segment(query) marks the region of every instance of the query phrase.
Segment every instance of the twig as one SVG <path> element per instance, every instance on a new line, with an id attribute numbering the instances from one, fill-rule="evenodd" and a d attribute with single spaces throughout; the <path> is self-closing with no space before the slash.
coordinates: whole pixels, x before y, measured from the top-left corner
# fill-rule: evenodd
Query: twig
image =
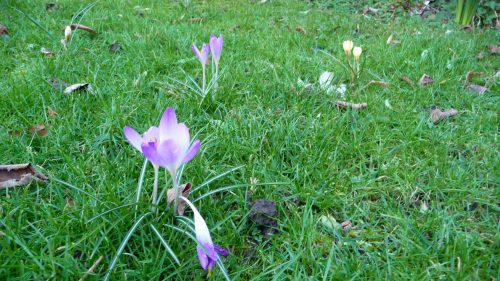
<path id="1" fill-rule="evenodd" d="M 101 255 L 88 270 L 79 280 L 79 281 L 83 281 L 87 276 L 88 274 L 93 273 L 94 273 L 95 268 L 98 266 L 103 259 L 103 256 Z"/>

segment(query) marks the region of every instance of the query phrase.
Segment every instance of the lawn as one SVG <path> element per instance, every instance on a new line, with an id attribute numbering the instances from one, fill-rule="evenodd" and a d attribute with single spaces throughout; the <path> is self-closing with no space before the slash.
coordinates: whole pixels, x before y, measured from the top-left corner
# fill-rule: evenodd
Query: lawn
<path id="1" fill-rule="evenodd" d="M 469 32 L 454 24 L 453 5 L 427 17 L 413 16 L 396 1 L 386 2 L 269 0 L 265 1 L 176 1 L 170 0 L 130 1 L 120 0 L 86 1 L 56 0 L 57 7 L 46 10 L 46 1 L 0 1 L 0 24 L 8 28 L 8 33 L 0 36 L 0 164 L 31 163 L 50 180 L 46 183 L 0 190 L 0 280 L 78 280 L 96 263 L 86 280 L 101 280 L 111 267 L 110 280 L 206 280 L 207 275 L 198 262 L 195 242 L 166 225 L 174 225 L 187 230 L 166 208 L 165 201 L 135 229 L 113 267 L 112 261 L 138 216 L 148 212 L 154 176 L 152 165 L 147 166 L 139 205 L 133 205 L 145 157 L 126 140 L 122 129 L 128 125 L 142 133 L 159 121 L 167 106 L 175 109 L 178 119 L 189 127 L 192 138 L 201 140 L 200 152 L 184 168 L 182 182 L 191 182 L 195 188 L 213 177 L 214 181 L 191 193 L 190 200 L 223 187 L 239 186 L 209 195 L 195 203 L 209 227 L 213 241 L 231 253 L 221 258 L 231 280 L 499 280 L 499 227 L 500 169 L 498 143 L 499 121 L 500 55 L 491 53 L 488 45 L 500 45 L 499 29 L 476 28 Z M 224 35 L 220 77 L 217 90 L 203 99 L 177 82 L 190 83 L 187 74 L 201 82 L 201 67 L 190 46 L 207 42 L 211 33 Z M 277 227 L 265 235 L 250 215 L 253 202 L 263 199 L 275 202 Z M 345 61 L 342 42 L 349 39 L 362 48 L 359 77 L 351 85 L 350 76 L 337 60 Z M 334 72 L 333 85 L 346 84 L 345 97 L 322 88 L 317 80 L 324 71 Z M 61 43 L 64 29 L 72 21 L 94 28 L 98 34 L 75 30 L 65 50 Z M 429 113 L 433 107 L 458 110 L 458 114 L 433 124 Z M 89 82 L 93 90 L 62 93 L 66 85 Z M 337 108 L 339 99 L 369 105 L 363 110 Z M 180 261 L 178 265 L 151 229 L 153 223 Z M 160 191 L 170 187 L 171 181 L 160 170 Z M 472 83 L 488 87 L 483 95 L 467 89 Z M 224 280 L 223 272 L 215 266 L 209 279 Z M 435 82 L 420 86 L 419 79 L 426 73 Z M 41 124 L 46 129 L 34 134 L 28 128 Z M 468 71 L 483 73 L 467 81 Z M 51 57 L 41 53 L 41 47 L 55 52 Z M 119 50 L 109 51 L 111 43 L 120 44 Z M 185 215 L 192 218 L 189 208 Z"/>

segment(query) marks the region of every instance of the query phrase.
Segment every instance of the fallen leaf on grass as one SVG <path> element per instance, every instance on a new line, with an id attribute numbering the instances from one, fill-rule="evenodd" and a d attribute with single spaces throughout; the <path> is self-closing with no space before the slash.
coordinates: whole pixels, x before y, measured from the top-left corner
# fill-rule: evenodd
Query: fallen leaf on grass
<path id="1" fill-rule="evenodd" d="M 192 184 L 191 183 L 188 183 L 181 185 L 178 190 L 182 190 L 182 196 L 186 198 L 188 198 L 190 190 L 192 186 Z M 169 206 L 174 202 L 175 196 L 175 190 L 172 188 L 167 191 L 167 205 Z M 178 200 L 177 212 L 179 215 L 183 215 L 185 210 L 186 204 L 184 200 Z"/>
<path id="2" fill-rule="evenodd" d="M 90 33 L 96 34 L 97 32 L 92 28 L 84 25 L 78 24 L 71 24 L 70 26 L 71 30 L 80 29 L 86 31 Z"/>
<path id="3" fill-rule="evenodd" d="M 486 87 L 474 84 L 472 84 L 468 86 L 468 89 L 481 95 L 485 93 L 488 89 Z"/>
<path id="4" fill-rule="evenodd" d="M 303 29 L 305 28 L 301 26 L 297 26 L 295 30 L 300 33 L 301 33 L 305 35 L 307 35 L 307 33 L 305 29 Z"/>
<path id="5" fill-rule="evenodd" d="M 444 111 L 443 111 L 439 108 L 435 107 L 437 108 L 432 109 L 431 112 L 431 119 L 434 124 L 436 124 L 442 120 L 448 117 L 450 117 L 458 114 L 458 112 L 456 109 L 452 109 L 454 108 Z"/>
<path id="6" fill-rule="evenodd" d="M 277 214 L 276 204 L 272 201 L 266 200 L 256 200 L 252 205 L 249 215 L 250 220 L 256 224 L 261 229 L 261 233 L 266 236 L 273 234 L 277 232 L 277 227 L 278 225 L 276 220 Z"/>
<path id="7" fill-rule="evenodd" d="M 332 232 L 334 233 L 339 230 L 342 229 L 342 225 L 336 221 L 336 220 L 333 216 L 329 215 L 328 216 L 324 215 L 322 217 L 321 215 L 319 222 L 321 226 L 321 227 L 330 232 Z"/>
<path id="8" fill-rule="evenodd" d="M 384 102 L 384 104 L 387 108 L 392 109 L 392 107 L 389 100 L 390 99 L 386 99 Z"/>
<path id="9" fill-rule="evenodd" d="M 473 27 L 471 25 L 467 25 L 463 27 L 462 26 L 462 30 L 466 32 L 470 32 L 469 33 L 473 31 Z"/>
<path id="10" fill-rule="evenodd" d="M 466 83 L 469 83 L 474 77 L 478 77 L 484 74 L 481 72 L 468 71 L 466 75 Z"/>
<path id="11" fill-rule="evenodd" d="M 495 45 L 490 45 L 488 46 L 490 50 L 491 55 L 492 54 L 500 54 L 500 47 L 499 47 Z"/>
<path id="12" fill-rule="evenodd" d="M 476 59 L 478 60 L 482 60 L 484 57 L 484 52 L 482 51 L 476 55 Z"/>
<path id="13" fill-rule="evenodd" d="M 0 35 L 9 34 L 8 30 L 4 25 L 0 24 Z"/>
<path id="14" fill-rule="evenodd" d="M 66 197 L 66 206 L 70 207 L 68 208 L 72 208 L 76 205 L 75 204 L 74 200 L 70 197 Z"/>
<path id="15" fill-rule="evenodd" d="M 77 281 L 83 281 L 89 274 L 94 273 L 95 270 L 99 264 L 100 264 L 104 257 L 101 255 L 93 264 L 88 270 L 88 271 L 84 273 L 84 275 Z"/>
<path id="16" fill-rule="evenodd" d="M 93 92 L 90 84 L 88 83 L 78 83 L 67 87 L 65 89 L 63 92 L 64 94 L 68 94 L 79 91 L 87 91 L 93 94 Z"/>
<path id="17" fill-rule="evenodd" d="M 372 85 L 374 85 L 382 87 L 386 87 L 390 86 L 390 83 L 388 82 L 382 81 L 378 81 L 373 80 L 369 81 L 367 85 L 366 86 L 366 87 Z"/>
<path id="18" fill-rule="evenodd" d="M 336 104 L 338 108 L 349 108 L 357 110 L 367 108 L 367 103 L 354 103 L 342 101 L 337 101 Z"/>
<path id="19" fill-rule="evenodd" d="M 38 124 L 29 128 L 28 131 L 31 135 L 36 135 L 40 137 L 43 137 L 47 136 L 48 132 L 48 131 L 47 127 L 43 124 Z"/>
<path id="20" fill-rule="evenodd" d="M 46 48 L 41 48 L 41 53 L 46 56 L 48 57 L 52 57 L 56 54 L 55 53 Z"/>
<path id="21" fill-rule="evenodd" d="M 117 42 L 113 42 L 109 47 L 109 51 L 113 53 L 115 53 L 119 52 L 123 50 L 123 48 L 121 44 Z"/>
<path id="22" fill-rule="evenodd" d="M 404 81 L 411 85 L 415 84 L 414 83 L 408 76 L 402 76 L 404 77 L 400 77 L 400 80 Z"/>
<path id="23" fill-rule="evenodd" d="M 419 81 L 420 85 L 425 86 L 434 82 L 432 78 L 428 75 L 426 74 L 424 74 L 420 79 Z"/>
<path id="24" fill-rule="evenodd" d="M 352 226 L 352 222 L 348 220 L 349 221 L 344 221 L 341 225 L 343 230 L 347 230 L 351 228 Z"/>
<path id="25" fill-rule="evenodd" d="M 51 12 L 56 10 L 59 9 L 59 5 L 56 3 L 46 3 L 45 8 L 47 9 L 45 10 Z"/>
<path id="26" fill-rule="evenodd" d="M 56 90 L 62 90 L 60 89 L 66 85 L 66 83 L 59 80 L 58 78 L 54 77 L 46 80 L 47 82 L 48 83 L 53 86 Z"/>
<path id="27" fill-rule="evenodd" d="M 49 106 L 48 105 L 47 109 L 49 117 L 54 118 L 58 115 L 56 111 Z"/>
<path id="28" fill-rule="evenodd" d="M 47 177 L 36 170 L 32 164 L 26 163 L 27 164 L 0 165 L 0 189 L 12 187 L 28 185 L 32 181 L 40 182 L 44 183 L 48 181 Z"/>
<path id="29" fill-rule="evenodd" d="M 388 38 L 386 42 L 387 45 L 397 45 L 401 43 L 399 40 L 394 39 L 394 36 L 391 34 Z"/>
<path id="30" fill-rule="evenodd" d="M 191 23 L 201 23 L 203 20 L 203 18 L 197 17 L 195 18 L 190 18 L 189 21 Z"/>

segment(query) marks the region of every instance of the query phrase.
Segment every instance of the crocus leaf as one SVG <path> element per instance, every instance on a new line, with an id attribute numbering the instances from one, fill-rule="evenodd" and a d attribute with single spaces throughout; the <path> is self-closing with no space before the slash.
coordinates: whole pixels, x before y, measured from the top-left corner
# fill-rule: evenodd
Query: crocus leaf
<path id="1" fill-rule="evenodd" d="M 25 163 L 27 164 L 1 165 L 0 166 L 0 189 L 12 187 L 23 186 L 27 185 L 33 181 L 44 183 L 48 181 L 47 177 L 36 170 L 34 166 L 30 163 Z"/>

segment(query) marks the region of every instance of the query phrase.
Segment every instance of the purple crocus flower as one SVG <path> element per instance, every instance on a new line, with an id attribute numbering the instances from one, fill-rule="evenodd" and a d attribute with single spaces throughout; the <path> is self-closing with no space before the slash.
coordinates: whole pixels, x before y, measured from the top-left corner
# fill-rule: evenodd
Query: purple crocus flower
<path id="1" fill-rule="evenodd" d="M 192 50 L 198 58 L 202 65 L 204 66 L 208 64 L 208 60 L 210 49 L 209 45 L 203 44 L 201 50 L 201 51 L 197 48 L 195 44 L 193 42 L 192 49 Z"/>
<path id="2" fill-rule="evenodd" d="M 219 63 L 223 45 L 223 36 L 221 35 L 220 34 L 218 39 L 213 33 L 210 38 L 210 50 L 212 54 L 215 64 L 218 65 Z"/>
<path id="3" fill-rule="evenodd" d="M 133 129 L 129 127 L 124 127 L 124 133 L 128 141 L 137 149 L 142 152 L 147 159 L 154 165 L 166 168 L 173 177 L 175 177 L 177 169 L 183 164 L 191 160 L 197 153 L 200 147 L 200 142 L 198 139 L 190 146 L 190 139 L 189 130 L 184 123 L 178 123 L 174 109 L 168 107 L 161 118 L 159 127 L 152 126 L 142 137 Z"/>
<path id="4" fill-rule="evenodd" d="M 218 255 L 225 256 L 229 254 L 228 250 L 224 249 L 213 243 L 207 226 L 205 221 L 196 208 L 187 198 L 181 196 L 180 198 L 184 200 L 188 204 L 192 210 L 194 215 L 195 232 L 197 241 L 198 241 L 197 252 L 200 264 L 204 270 L 211 270 L 217 261 L 218 259 Z"/>

